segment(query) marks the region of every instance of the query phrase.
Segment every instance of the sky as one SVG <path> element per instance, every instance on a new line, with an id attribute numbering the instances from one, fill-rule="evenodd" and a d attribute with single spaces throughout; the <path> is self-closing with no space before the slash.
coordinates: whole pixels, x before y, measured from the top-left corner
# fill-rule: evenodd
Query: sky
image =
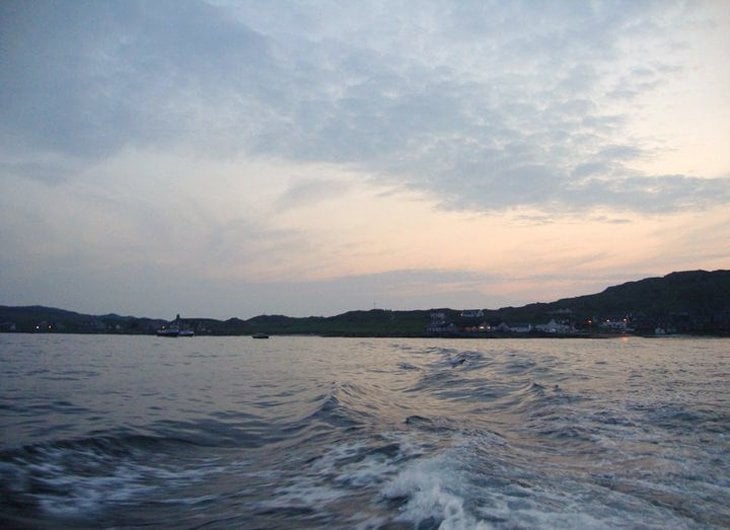
<path id="1" fill-rule="evenodd" d="M 330 315 L 357 309 L 496 308 L 594 293 L 612 285 L 680 270 L 730 269 L 730 1 L 531 1 L 411 0 L 357 1 L 83 1 L 4 0 L 0 5 L 0 305 L 47 305 L 88 313 L 115 313 L 154 317 L 248 318 L 259 314 Z"/>

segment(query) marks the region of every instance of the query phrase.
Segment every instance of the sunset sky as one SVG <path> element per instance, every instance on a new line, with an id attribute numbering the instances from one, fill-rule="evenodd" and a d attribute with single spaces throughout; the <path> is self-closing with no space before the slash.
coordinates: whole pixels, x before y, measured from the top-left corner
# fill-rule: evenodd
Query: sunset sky
<path id="1" fill-rule="evenodd" d="M 610 285 L 681 270 L 730 268 L 730 2 L 726 1 L 338 1 L 4 1 L 0 3 L 0 305 L 51 305 L 77 311 L 171 318 L 175 315 L 247 318 L 258 314 L 331 315 L 354 309 L 495 308 L 598 292 Z"/>

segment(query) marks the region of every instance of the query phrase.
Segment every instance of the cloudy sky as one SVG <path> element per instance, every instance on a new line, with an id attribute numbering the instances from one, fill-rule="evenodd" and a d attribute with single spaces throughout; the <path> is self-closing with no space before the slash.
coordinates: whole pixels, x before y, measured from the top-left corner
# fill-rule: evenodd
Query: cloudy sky
<path id="1" fill-rule="evenodd" d="M 171 318 L 175 315 L 248 318 L 257 314 L 331 315 L 355 308 L 495 308 L 597 292 L 610 285 L 681 270 L 730 268 L 730 1 L 471 1 L 467 0 L 301 1 L 45 1 L 5 0 L 0 3 L 0 305 L 44 304 L 93 314 L 109 312 Z"/>

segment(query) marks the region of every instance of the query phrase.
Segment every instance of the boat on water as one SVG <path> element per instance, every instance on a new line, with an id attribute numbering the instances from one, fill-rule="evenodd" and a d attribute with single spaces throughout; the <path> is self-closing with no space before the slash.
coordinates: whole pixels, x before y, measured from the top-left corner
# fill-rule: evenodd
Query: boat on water
<path id="1" fill-rule="evenodd" d="M 268 339 L 269 337 L 269 335 L 264 333 L 256 333 L 252 335 L 252 338 L 257 339 Z"/>
<path id="2" fill-rule="evenodd" d="M 194 331 L 189 329 L 182 329 L 176 326 L 171 326 L 169 327 L 163 327 L 156 330 L 156 335 L 162 337 L 194 337 Z"/>
<path id="3" fill-rule="evenodd" d="M 180 315 L 178 314 L 173 322 L 166 326 L 163 325 L 162 327 L 156 330 L 156 335 L 163 337 L 194 337 L 194 331 L 190 329 L 183 327 L 181 323 Z"/>
<path id="4" fill-rule="evenodd" d="M 156 330 L 156 335 L 162 337 L 178 337 L 180 334 L 180 329 L 174 326 L 166 327 L 164 326 Z"/>

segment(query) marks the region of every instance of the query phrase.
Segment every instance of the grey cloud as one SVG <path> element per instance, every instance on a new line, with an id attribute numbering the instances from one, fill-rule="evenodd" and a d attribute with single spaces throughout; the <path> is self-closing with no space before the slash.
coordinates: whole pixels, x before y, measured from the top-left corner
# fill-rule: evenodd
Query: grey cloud
<path id="1" fill-rule="evenodd" d="M 602 216 L 592 216 L 589 220 L 605 224 L 630 224 L 634 222 L 629 219 L 612 217 Z"/>
<path id="2" fill-rule="evenodd" d="M 587 130 L 604 134 L 609 134 L 618 130 L 627 122 L 627 117 L 622 115 L 588 115 L 581 118 L 581 126 Z"/>
<path id="3" fill-rule="evenodd" d="M 635 146 L 627 145 L 609 145 L 602 148 L 596 155 L 597 159 L 612 160 L 628 160 L 640 157 L 643 152 L 641 149 Z"/>
<path id="4" fill-rule="evenodd" d="M 446 207 L 482 210 L 544 204 L 577 210 L 600 205 L 668 210 L 726 199 L 727 180 L 708 181 L 687 176 L 654 178 L 627 170 L 627 163 L 643 154 L 643 146 L 622 144 L 627 115 L 610 110 L 604 103 L 653 91 L 663 75 L 673 75 L 672 65 L 655 62 L 630 69 L 616 80 L 604 72 L 617 68 L 620 40 L 644 35 L 655 26 L 652 4 L 550 2 L 537 9 L 533 3 L 429 2 L 415 15 L 410 3 L 374 5 L 355 14 L 336 4 L 321 4 L 316 12 L 305 3 L 240 4 L 232 7 L 194 2 L 8 2 L 0 3 L 2 66 L 0 100 L 0 134 L 6 144 L 29 150 L 50 150 L 94 161 L 128 145 L 187 148 L 215 158 L 239 151 L 293 160 L 340 163 L 361 169 L 378 180 L 440 194 Z M 319 193 L 304 183 L 281 200 L 294 202 Z M 14 170 L 32 174 L 34 169 L 19 162 Z M 332 22 L 334 11 L 344 16 L 342 26 Z"/>
<path id="5" fill-rule="evenodd" d="M 611 169 L 611 165 L 602 161 L 600 162 L 589 162 L 576 165 L 571 172 L 571 176 L 579 179 L 593 175 L 600 175 L 609 173 Z"/>
<path id="6" fill-rule="evenodd" d="M 585 204 L 600 204 L 614 207 L 618 209 L 641 211 L 651 213 L 662 213 L 684 208 L 697 209 L 714 204 L 722 204 L 730 201 L 730 186 L 727 179 L 711 179 L 692 177 L 681 175 L 662 175 L 658 176 L 635 176 L 623 178 L 601 179 L 591 179 L 583 183 L 581 187 L 573 192 L 576 196 L 576 203 L 581 200 Z"/>
<path id="7" fill-rule="evenodd" d="M 276 202 L 276 207 L 284 209 L 296 208 L 302 206 L 308 206 L 340 195 L 350 189 L 350 184 L 346 182 L 329 179 L 307 179 L 294 182 L 282 195 Z"/>
<path id="8" fill-rule="evenodd" d="M 609 98 L 612 98 L 618 100 L 625 100 L 630 101 L 641 95 L 651 91 L 658 87 L 662 83 L 658 80 L 655 80 L 647 82 L 630 82 L 623 80 L 612 90 L 607 94 Z"/>
<path id="9" fill-rule="evenodd" d="M 79 168 L 79 164 L 69 160 L 58 161 L 60 160 L 49 161 L 35 160 L 31 158 L 26 160 L 14 161 L 10 160 L 6 161 L 0 161 L 0 175 L 4 175 L 23 178 L 27 178 L 53 185 L 63 182 L 69 176 L 76 173 Z"/>
<path id="10" fill-rule="evenodd" d="M 128 143 L 164 142 L 200 125 L 197 114 L 204 111 L 206 103 L 225 93 L 235 81 L 260 98 L 269 97 L 271 80 L 266 78 L 266 69 L 259 67 L 268 57 L 264 41 L 253 32 L 222 17 L 218 10 L 198 2 L 32 2 L 11 2 L 2 3 L 0 42 L 3 64 L 0 116 L 3 137 L 14 142 L 24 141 L 39 147 L 93 158 L 106 155 Z"/>
<path id="11" fill-rule="evenodd" d="M 641 67 L 636 67 L 631 70 L 631 75 L 635 77 L 645 77 L 654 78 L 655 72 L 653 69 L 646 66 L 639 66 Z"/>

